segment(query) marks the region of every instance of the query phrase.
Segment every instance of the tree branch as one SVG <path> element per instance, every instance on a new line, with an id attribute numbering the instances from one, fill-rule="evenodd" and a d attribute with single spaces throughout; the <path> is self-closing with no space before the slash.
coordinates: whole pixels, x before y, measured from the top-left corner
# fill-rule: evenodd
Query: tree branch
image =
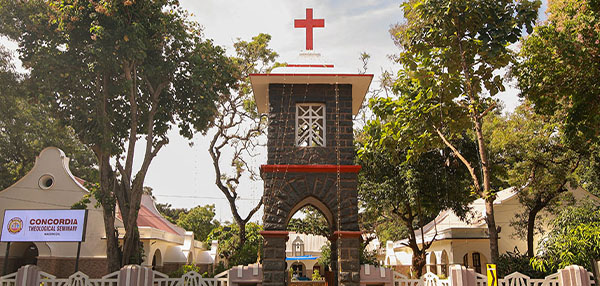
<path id="1" fill-rule="evenodd" d="M 433 126 L 436 132 L 441 139 L 444 143 L 447 146 L 451 149 L 454 154 L 458 157 L 468 170 L 471 177 L 473 181 L 477 193 L 481 196 L 482 194 L 479 182 L 479 180 L 475 172 L 475 170 L 471 165 L 469 161 L 462 155 L 454 145 L 449 142 L 439 129 L 435 126 Z"/>

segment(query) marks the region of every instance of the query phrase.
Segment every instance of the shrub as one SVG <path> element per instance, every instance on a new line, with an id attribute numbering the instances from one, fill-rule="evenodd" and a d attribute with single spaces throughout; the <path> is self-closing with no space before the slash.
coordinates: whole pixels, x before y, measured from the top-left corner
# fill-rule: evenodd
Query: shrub
<path id="1" fill-rule="evenodd" d="M 201 273 L 201 270 L 199 266 L 191 264 L 185 264 L 187 265 L 183 265 L 178 269 L 168 274 L 169 278 L 179 278 L 185 274 L 186 273 L 194 271 L 194 272 Z M 202 273 L 203 278 L 204 277 L 208 277 L 208 274 L 209 273 L 206 272 Z"/>
<path id="2" fill-rule="evenodd" d="M 508 252 L 504 254 L 500 255 L 497 264 L 498 273 L 498 277 L 504 277 L 512 273 L 517 272 L 524 274 L 532 278 L 543 278 L 551 273 L 536 270 L 530 263 L 530 259 L 527 255 L 519 253 L 518 249 L 515 249 L 515 252 Z"/>
<path id="3" fill-rule="evenodd" d="M 313 272 L 312 277 L 311 277 L 313 281 L 318 281 L 323 279 L 324 278 L 320 275 L 319 270 L 315 269 Z"/>

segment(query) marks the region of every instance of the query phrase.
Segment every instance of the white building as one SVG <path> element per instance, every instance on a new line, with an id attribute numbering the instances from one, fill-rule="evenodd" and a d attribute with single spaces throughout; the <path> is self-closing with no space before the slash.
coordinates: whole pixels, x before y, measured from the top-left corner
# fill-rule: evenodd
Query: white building
<path id="1" fill-rule="evenodd" d="M 302 234 L 293 232 L 290 232 L 286 247 L 286 257 L 287 269 L 292 268 L 294 273 L 299 277 L 311 277 L 314 270 L 318 270 L 321 276 L 323 276 L 325 270 L 324 266 L 317 262 L 321 255 L 321 250 L 323 246 L 327 244 L 328 239 L 322 236 Z"/>
<path id="2" fill-rule="evenodd" d="M 84 187 L 84 181 L 74 176 L 69 169 L 69 159 L 59 148 L 49 147 L 40 152 L 31 171 L 13 185 L 0 192 L 0 220 L 4 218 L 4 209 L 68 209 L 90 192 Z M 182 265 L 192 263 L 203 266 L 207 269 L 212 267 L 216 250 L 216 245 L 209 252 L 203 243 L 194 239 L 193 233 L 172 224 L 160 215 L 155 206 L 154 199 L 144 194 L 137 222 L 144 247 L 145 260 L 143 265 L 153 265 L 158 270 L 168 273 L 177 269 Z M 55 242 L 12 242 L 10 248 L 8 262 L 8 273 L 12 273 L 20 266 L 26 264 L 37 264 L 44 271 L 60 277 L 66 277 L 74 272 L 77 247 L 77 243 Z M 87 229 L 85 239 L 82 244 L 79 265 L 79 269 L 92 277 L 98 277 L 107 274 L 106 245 L 102 210 L 95 207 L 94 200 L 88 207 Z M 0 267 L 4 266 L 6 243 L 0 243 Z M 121 238 L 125 231 L 118 215 L 115 223 Z"/>
<path id="3" fill-rule="evenodd" d="M 453 211 L 443 211 L 431 222 L 423 227 L 423 237 L 426 242 L 435 241 L 427 251 L 427 261 L 426 270 L 441 275 L 448 276 L 448 265 L 462 264 L 480 273 L 485 272 L 485 265 L 490 262 L 490 252 L 488 231 L 485 219 L 485 204 L 483 199 L 478 199 L 469 205 L 472 210 L 472 216 L 466 221 L 461 220 Z M 527 252 L 527 244 L 526 240 L 514 237 L 515 228 L 509 224 L 516 214 L 522 212 L 523 207 L 519 201 L 516 192 L 509 188 L 498 193 L 494 205 L 496 224 L 500 228 L 499 239 L 499 253 L 513 252 L 516 248 L 522 253 Z M 412 250 L 406 245 L 407 239 L 394 242 L 390 241 L 386 242 L 384 265 L 393 267 L 398 271 L 409 274 L 412 260 Z M 576 201 L 593 200 L 600 202 L 599 198 L 580 188 L 570 190 Z M 422 241 L 421 230 L 417 230 L 415 234 L 420 248 Z M 534 245 L 538 246 L 539 235 L 535 237 Z M 551 217 L 547 213 L 546 218 Z"/>

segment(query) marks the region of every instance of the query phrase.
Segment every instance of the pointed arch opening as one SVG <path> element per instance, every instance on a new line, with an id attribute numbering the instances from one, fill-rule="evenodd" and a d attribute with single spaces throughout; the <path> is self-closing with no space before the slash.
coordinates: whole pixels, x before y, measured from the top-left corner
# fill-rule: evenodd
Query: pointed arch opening
<path id="1" fill-rule="evenodd" d="M 327 227 L 331 232 L 335 223 L 334 216 L 330 209 L 321 201 L 315 197 L 310 196 L 305 198 L 296 204 L 290 211 L 286 219 L 285 224 L 286 228 L 289 230 L 290 222 L 295 216 L 300 211 L 308 208 L 308 211 L 316 210 L 325 220 L 327 224 Z M 298 216 L 295 217 L 298 218 Z"/>
<path id="2" fill-rule="evenodd" d="M 290 279 L 296 278 L 301 280 L 311 277 L 315 270 L 319 272 L 319 275 L 324 275 L 331 267 L 331 260 L 326 258 L 321 266 L 320 262 L 321 256 L 325 253 L 331 253 L 332 249 L 328 239 L 333 235 L 334 216 L 331 211 L 326 205 L 316 198 L 309 196 L 297 203 L 291 210 L 286 219 L 285 224 L 287 230 L 290 231 L 289 240 L 286 244 L 286 268 L 292 275 Z"/>

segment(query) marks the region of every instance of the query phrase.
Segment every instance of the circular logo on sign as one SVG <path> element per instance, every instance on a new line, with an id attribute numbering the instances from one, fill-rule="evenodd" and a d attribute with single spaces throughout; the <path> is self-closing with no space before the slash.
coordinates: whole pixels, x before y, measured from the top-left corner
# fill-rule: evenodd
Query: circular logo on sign
<path id="1" fill-rule="evenodd" d="M 23 226 L 23 221 L 18 217 L 13 217 L 8 223 L 7 228 L 10 233 L 13 234 L 19 233 L 22 230 Z"/>

